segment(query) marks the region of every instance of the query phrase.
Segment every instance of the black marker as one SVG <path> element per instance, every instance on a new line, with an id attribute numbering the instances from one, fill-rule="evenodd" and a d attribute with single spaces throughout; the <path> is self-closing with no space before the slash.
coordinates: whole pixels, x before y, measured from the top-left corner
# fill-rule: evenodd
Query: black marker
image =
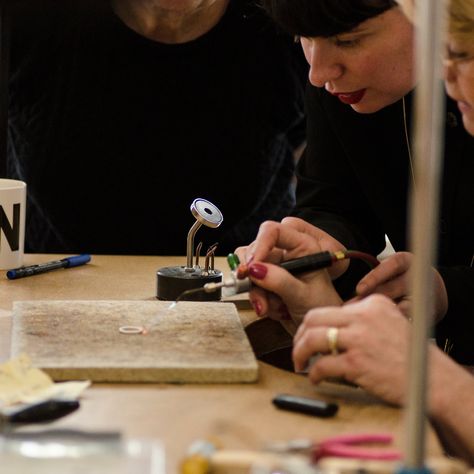
<path id="1" fill-rule="evenodd" d="M 320 417 L 332 417 L 337 413 L 339 406 L 334 403 L 329 403 L 319 400 L 283 394 L 278 394 L 272 401 L 274 405 L 281 409 L 298 412 Z"/>
<path id="2" fill-rule="evenodd" d="M 81 254 L 81 255 L 69 257 L 63 259 L 40 264 L 22 267 L 15 269 L 8 270 L 6 275 L 8 279 L 16 279 L 39 274 L 61 268 L 70 268 L 82 265 L 88 263 L 91 259 L 90 254 Z"/>

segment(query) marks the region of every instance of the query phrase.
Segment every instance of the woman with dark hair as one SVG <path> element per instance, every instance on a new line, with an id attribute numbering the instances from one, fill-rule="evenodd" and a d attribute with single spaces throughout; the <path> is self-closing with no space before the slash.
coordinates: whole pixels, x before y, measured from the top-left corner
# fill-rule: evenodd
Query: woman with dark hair
<path id="1" fill-rule="evenodd" d="M 396 0 L 386 0 L 324 1 L 263 0 L 263 4 L 270 16 L 290 33 L 296 36 L 311 37 L 329 37 L 350 31 L 366 20 L 382 13 L 397 5 Z"/>
<path id="2" fill-rule="evenodd" d="M 328 326 L 332 327 L 331 332 L 333 353 L 319 359 L 310 369 L 309 377 L 315 384 L 327 377 L 345 377 L 393 404 L 403 404 L 406 399 L 406 369 L 410 326 L 393 302 L 379 295 L 373 295 L 358 302 L 345 305 L 341 308 L 322 308 L 308 312 L 296 335 L 293 356 L 296 367 L 302 369 L 313 352 L 328 352 Z M 470 465 L 474 465 L 474 379 L 470 373 L 456 364 L 431 344 L 428 349 L 429 353 L 429 371 L 427 401 L 428 414 L 445 446 L 449 452 L 465 459 Z M 462 114 L 463 125 L 470 135 L 474 135 L 474 0 L 451 0 L 448 44 L 445 65 L 446 92 L 455 100 Z M 397 254 L 380 265 L 366 279 L 367 285 L 377 283 L 386 286 L 381 290 L 386 294 L 404 286 L 402 281 L 410 263 L 410 254 Z M 392 273 L 392 279 L 388 281 L 382 277 Z M 403 6 L 410 7 L 413 2 L 406 0 Z M 466 317 L 473 316 L 466 307 Z"/>
<path id="3" fill-rule="evenodd" d="M 362 266 L 340 262 L 329 269 L 297 280 L 279 267 L 264 262 L 277 262 L 321 250 L 357 249 L 376 255 L 384 249 L 386 233 L 396 251 L 406 250 L 407 192 L 409 186 L 417 186 L 413 172 L 412 145 L 409 140 L 413 90 L 415 86 L 413 66 L 413 26 L 393 0 L 264 0 L 265 6 L 278 23 L 292 34 L 301 36 L 301 43 L 310 68 L 306 100 L 307 115 L 307 148 L 298 166 L 296 217 L 286 218 L 280 223 L 268 222 L 261 225 L 257 240 L 245 250 L 250 275 L 261 289 L 251 291 L 251 300 L 258 314 L 282 319 L 290 316 L 298 324 L 308 309 L 318 306 L 339 304 L 352 293 L 366 269 Z M 473 207 L 474 142 L 464 129 L 456 103 L 448 98 L 446 105 L 445 130 L 445 156 L 438 235 L 440 244 L 435 272 L 436 284 L 436 336 L 439 345 L 447 350 L 454 359 L 465 364 L 474 364 L 473 336 L 474 332 L 474 300 L 471 296 L 474 288 L 473 254 L 474 216 L 470 211 Z M 327 283 L 333 279 L 339 294 Z M 406 304 L 406 298 L 402 297 L 396 303 Z"/>

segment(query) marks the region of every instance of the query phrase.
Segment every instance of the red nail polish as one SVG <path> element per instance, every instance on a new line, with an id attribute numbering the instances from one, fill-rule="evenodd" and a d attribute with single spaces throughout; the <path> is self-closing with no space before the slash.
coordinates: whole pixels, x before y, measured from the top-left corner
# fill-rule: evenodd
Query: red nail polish
<path id="1" fill-rule="evenodd" d="M 264 279 L 267 273 L 267 268 L 266 266 L 259 263 L 254 263 L 249 266 L 248 270 L 250 275 L 257 279 Z"/>
<path id="2" fill-rule="evenodd" d="M 240 264 L 237 269 L 236 271 L 236 275 L 238 279 L 243 279 L 247 277 L 248 275 L 248 268 L 246 264 Z"/>

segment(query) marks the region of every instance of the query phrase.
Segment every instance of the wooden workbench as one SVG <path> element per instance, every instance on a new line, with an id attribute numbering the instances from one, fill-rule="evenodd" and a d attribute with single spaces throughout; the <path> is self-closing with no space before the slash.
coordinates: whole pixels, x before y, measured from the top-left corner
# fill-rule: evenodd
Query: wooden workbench
<path id="1" fill-rule="evenodd" d="M 266 441 L 310 437 L 316 439 L 343 433 L 386 431 L 392 432 L 399 447 L 403 447 L 404 412 L 374 400 L 358 389 L 332 384 L 315 387 L 303 376 L 290 373 L 259 362 L 259 382 L 254 384 L 208 385 L 132 384 L 96 385 L 85 392 L 80 410 L 53 424 L 54 427 L 94 430 L 119 430 L 126 436 L 155 438 L 162 441 L 166 450 L 167 472 L 174 473 L 187 448 L 193 441 L 211 436 L 217 437 L 226 448 L 260 448 Z M 155 295 L 156 271 L 160 267 L 185 263 L 183 258 L 163 257 L 93 256 L 92 262 L 84 266 L 66 270 L 57 270 L 41 275 L 10 281 L 2 275 L 0 279 L 0 362 L 9 357 L 11 314 L 12 301 L 43 299 L 132 300 L 153 300 Z M 271 403 L 272 396 L 281 392 L 322 398 L 340 403 L 339 415 L 331 419 L 322 419 L 276 410 Z M 427 448 L 428 456 L 439 456 L 442 451 L 433 433 L 430 429 Z M 32 264 L 60 258 L 55 255 L 28 255 L 24 264 Z M 255 317 L 252 311 L 239 311 L 245 325 Z M 216 267 L 222 269 L 228 267 L 223 259 L 217 258 Z"/>

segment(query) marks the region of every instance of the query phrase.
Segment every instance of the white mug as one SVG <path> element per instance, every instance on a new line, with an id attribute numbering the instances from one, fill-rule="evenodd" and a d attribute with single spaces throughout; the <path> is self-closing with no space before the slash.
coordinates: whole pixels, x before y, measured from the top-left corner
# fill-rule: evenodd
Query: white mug
<path id="1" fill-rule="evenodd" d="M 0 179 L 0 269 L 10 269 L 19 267 L 23 264 L 25 233 L 26 197 L 26 183 L 17 180 L 7 179 Z"/>

